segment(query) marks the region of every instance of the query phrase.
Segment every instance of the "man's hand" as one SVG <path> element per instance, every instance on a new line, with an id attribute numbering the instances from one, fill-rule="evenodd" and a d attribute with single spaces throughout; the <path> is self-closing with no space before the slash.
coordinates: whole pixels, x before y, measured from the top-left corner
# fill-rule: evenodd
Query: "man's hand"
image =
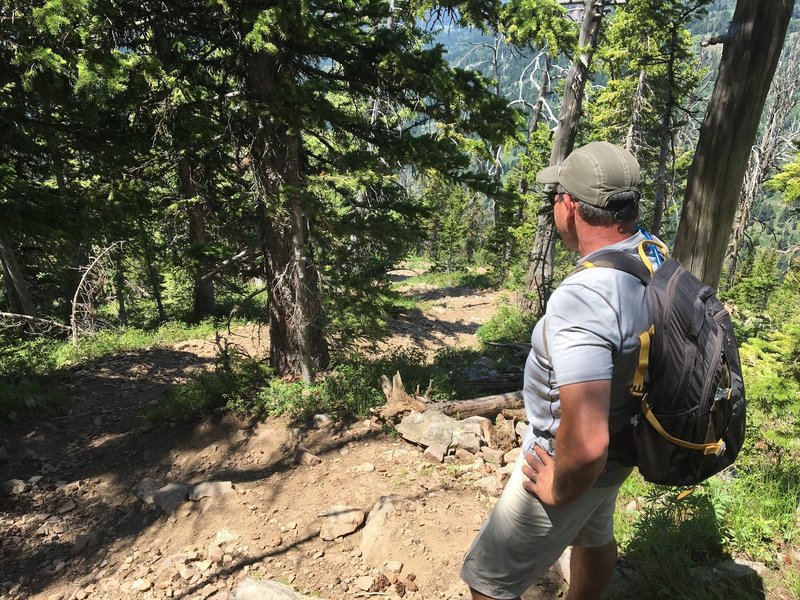
<path id="1" fill-rule="evenodd" d="M 523 464 L 522 469 L 525 478 L 522 484 L 525 490 L 536 495 L 543 504 L 550 505 L 558 504 L 554 494 L 553 482 L 554 478 L 554 460 L 540 445 L 534 444 L 531 451 L 525 454 L 524 457 L 527 464 Z"/>

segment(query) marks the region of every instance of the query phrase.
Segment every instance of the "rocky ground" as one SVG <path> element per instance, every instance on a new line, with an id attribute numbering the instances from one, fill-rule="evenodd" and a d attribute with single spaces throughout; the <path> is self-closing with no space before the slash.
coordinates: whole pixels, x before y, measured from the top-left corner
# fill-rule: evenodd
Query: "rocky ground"
<path id="1" fill-rule="evenodd" d="M 33 420 L 4 421 L 0 432 L 0 599 L 94 599 L 281 600 L 308 596 L 329 599 L 386 598 L 458 600 L 468 597 L 457 573 L 464 553 L 503 486 L 509 468 L 496 458 L 462 451 L 440 463 L 397 435 L 389 435 L 376 419 L 340 424 L 324 417 L 300 427 L 279 418 L 255 423 L 232 418 L 188 424 L 150 424 L 141 416 L 171 388 L 212 365 L 216 349 L 212 341 L 194 341 L 111 356 L 82 366 L 61 381 L 69 400 L 61 411 Z M 384 348 L 412 345 L 431 353 L 440 348 L 475 344 L 474 330 L 492 314 L 501 298 L 499 294 L 417 289 L 415 295 L 428 295 L 426 309 L 392 322 L 395 334 Z M 524 595 L 524 600 L 559 598 L 566 584 L 552 572 Z M 230 340 L 253 354 L 264 353 L 265 341 L 258 330 L 244 329 Z"/>
<path id="2" fill-rule="evenodd" d="M 281 582 L 304 594 L 331 599 L 373 597 L 418 599 L 466 597 L 458 575 L 461 557 L 502 486 L 504 469 L 471 454 L 440 465 L 428 461 L 420 448 L 386 432 L 375 419 L 343 424 L 324 419 L 300 428 L 280 419 L 245 423 L 232 417 L 188 425 L 147 423 L 141 415 L 172 387 L 211 365 L 216 347 L 210 341 L 198 341 L 114 355 L 79 367 L 61 382 L 70 400 L 63 409 L 43 418 L 4 423 L 0 432 L 0 598 L 64 599 L 175 598 L 220 600 L 226 598 L 246 580 Z M 431 353 L 440 347 L 474 344 L 474 330 L 495 310 L 496 294 L 432 295 L 430 310 L 395 323 L 397 334 L 388 346 L 416 345 Z M 264 340 L 249 331 L 232 340 L 253 352 L 263 351 Z M 554 598 L 560 583 L 554 576 L 553 584 L 543 581 L 539 591 Z"/>

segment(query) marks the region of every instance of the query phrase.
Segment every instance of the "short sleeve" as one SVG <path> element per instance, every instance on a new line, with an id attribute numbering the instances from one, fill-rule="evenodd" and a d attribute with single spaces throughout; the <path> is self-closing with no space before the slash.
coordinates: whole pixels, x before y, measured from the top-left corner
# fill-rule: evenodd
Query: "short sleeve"
<path id="1" fill-rule="evenodd" d="M 619 315 L 602 295 L 587 285 L 569 282 L 558 287 L 549 300 L 546 313 L 545 332 L 546 343 L 557 387 L 570 384 L 598 380 L 611 380 L 613 370 L 613 357 L 619 350 L 621 342 Z"/>

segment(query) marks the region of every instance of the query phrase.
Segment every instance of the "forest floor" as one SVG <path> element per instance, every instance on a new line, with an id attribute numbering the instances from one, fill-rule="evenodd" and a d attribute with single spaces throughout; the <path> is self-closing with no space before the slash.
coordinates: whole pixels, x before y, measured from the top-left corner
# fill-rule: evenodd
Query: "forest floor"
<path id="1" fill-rule="evenodd" d="M 378 597 L 421 599 L 467 597 L 458 575 L 461 558 L 497 495 L 503 475 L 481 461 L 436 466 L 424 459 L 422 449 L 386 432 L 374 420 L 296 427 L 283 418 L 244 422 L 232 416 L 190 424 L 150 424 L 142 416 L 172 388 L 213 365 L 216 347 L 210 339 L 111 355 L 74 369 L 60 382 L 70 399 L 63 408 L 38 419 L 0 425 L 0 544 L 0 598 L 63 600 L 70 598 L 222 598 L 244 578 L 279 580 L 306 594 L 331 599 Z M 413 345 L 433 354 L 439 348 L 475 346 L 474 330 L 493 313 L 500 294 L 459 289 L 437 290 L 411 289 L 429 308 L 393 322 L 394 334 L 384 349 Z M 141 500 L 135 493 L 146 487 L 217 482 L 209 497 L 177 504 L 171 513 Z M 369 526 L 327 542 L 319 535 L 327 514 L 342 506 L 382 516 L 382 527 Z M 265 331 L 241 329 L 231 340 L 256 355 L 268 348 Z M 295 460 L 298 445 L 320 459 L 316 465 Z M 543 583 L 539 597 L 555 597 L 560 583 Z M 495 476 L 498 482 L 487 486 L 485 478 Z"/>
<path id="2" fill-rule="evenodd" d="M 385 432 L 375 420 L 297 427 L 284 419 L 241 421 L 232 416 L 188 424 L 149 424 L 142 415 L 172 388 L 213 365 L 216 348 L 212 340 L 198 340 L 106 357 L 75 369 L 61 382 L 71 399 L 61 411 L 0 429 L 0 481 L 6 488 L 0 496 L 0 598 L 65 599 L 172 598 L 222 600 L 246 578 L 280 581 L 305 594 L 330 600 L 375 597 L 419 600 L 467 598 L 466 588 L 458 576 L 462 557 L 503 486 L 504 472 L 480 459 L 438 464 L 427 461 L 421 449 Z M 427 299 L 426 309 L 392 323 L 395 333 L 385 348 L 413 345 L 431 352 L 443 347 L 476 346 L 475 330 L 493 314 L 502 294 L 461 289 L 408 291 Z M 184 495 L 188 484 L 201 497 L 164 508 L 140 500 L 147 492 L 170 483 Z M 356 514 L 369 514 L 366 526 L 327 542 L 322 535 L 333 513 Z M 564 589 L 563 580 L 552 572 L 525 595 L 525 600 L 558 598 Z M 242 329 L 234 340 L 253 353 L 263 352 L 267 341 L 254 330 Z"/>

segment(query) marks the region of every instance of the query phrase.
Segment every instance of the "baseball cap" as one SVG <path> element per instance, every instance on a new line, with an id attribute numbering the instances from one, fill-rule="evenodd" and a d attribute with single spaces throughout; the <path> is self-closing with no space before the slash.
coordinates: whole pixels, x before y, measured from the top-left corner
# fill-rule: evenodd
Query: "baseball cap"
<path id="1" fill-rule="evenodd" d="M 599 141 L 587 144 L 575 150 L 560 163 L 546 168 L 539 172 L 536 178 L 539 183 L 553 185 L 559 184 L 572 196 L 584 202 L 602 208 L 609 208 L 608 196 L 625 191 L 639 191 L 640 172 L 637 160 L 628 150 L 608 142 Z"/>

